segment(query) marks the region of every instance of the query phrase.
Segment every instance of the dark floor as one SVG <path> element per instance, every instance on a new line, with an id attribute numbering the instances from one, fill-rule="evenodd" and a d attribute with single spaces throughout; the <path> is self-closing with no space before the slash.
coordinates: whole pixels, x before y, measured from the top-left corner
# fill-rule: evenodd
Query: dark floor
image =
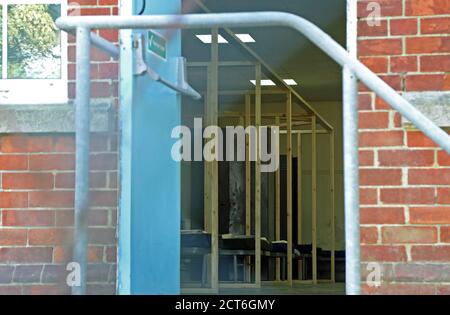
<path id="1" fill-rule="evenodd" d="M 292 287 L 284 285 L 264 285 L 260 288 L 226 289 L 220 289 L 219 294 L 230 295 L 345 295 L 345 283 L 337 283 L 333 284 L 329 283 L 324 283 L 322 284 L 313 285 L 311 284 L 296 284 Z"/>

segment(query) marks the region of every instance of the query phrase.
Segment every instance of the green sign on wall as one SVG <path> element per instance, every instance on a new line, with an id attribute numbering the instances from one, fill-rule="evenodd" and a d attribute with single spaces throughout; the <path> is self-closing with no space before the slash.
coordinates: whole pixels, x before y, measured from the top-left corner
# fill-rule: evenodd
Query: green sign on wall
<path id="1" fill-rule="evenodd" d="M 166 39 L 160 35 L 152 31 L 148 31 L 148 49 L 150 52 L 163 59 L 166 60 L 167 46 Z"/>

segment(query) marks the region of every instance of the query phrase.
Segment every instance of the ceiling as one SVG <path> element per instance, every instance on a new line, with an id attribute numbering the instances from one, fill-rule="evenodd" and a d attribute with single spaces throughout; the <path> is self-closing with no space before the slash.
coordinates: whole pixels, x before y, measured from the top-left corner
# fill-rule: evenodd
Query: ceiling
<path id="1" fill-rule="evenodd" d="M 293 87 L 308 101 L 331 101 L 341 100 L 341 71 L 338 65 L 301 35 L 295 31 L 285 28 L 249 28 L 245 29 L 233 30 L 239 33 L 249 33 L 257 42 L 246 44 L 253 50 L 283 78 L 293 78 L 298 82 L 298 86 Z M 303 17 L 320 27 L 339 43 L 345 46 L 345 30 L 346 0 L 204 0 L 203 3 L 213 12 L 271 11 L 280 11 L 289 12 Z M 207 34 L 209 30 L 183 30 L 183 55 L 190 61 L 210 61 L 210 45 L 202 43 L 194 34 Z M 240 67 L 221 71 L 220 84 L 220 89 L 240 89 L 253 88 L 249 81 L 253 76 L 253 69 Z M 220 60 L 252 60 L 236 41 L 222 30 L 220 34 L 228 40 L 230 44 L 219 44 Z M 193 87 L 204 91 L 205 85 L 205 71 L 198 69 L 189 69 L 189 80 Z M 184 13 L 205 13 L 202 9 L 195 4 L 194 0 L 183 0 Z"/>

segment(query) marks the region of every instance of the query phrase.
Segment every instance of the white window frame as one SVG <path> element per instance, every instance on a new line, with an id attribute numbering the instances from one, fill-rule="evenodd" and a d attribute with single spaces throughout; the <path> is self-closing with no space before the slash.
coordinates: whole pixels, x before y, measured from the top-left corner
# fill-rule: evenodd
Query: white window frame
<path id="1" fill-rule="evenodd" d="M 3 43 L 2 52 L 3 72 L 0 76 L 0 104 L 60 104 L 67 103 L 68 99 L 68 77 L 67 36 L 66 32 L 61 32 L 61 79 L 3 79 L 7 71 L 7 67 L 3 67 L 7 64 L 7 32 L 3 32 Z M 3 8 L 2 26 L 3 30 L 7 29 L 7 6 L 19 4 L 61 4 L 61 16 L 67 15 L 67 0 L 0 0 L 0 4 Z"/>

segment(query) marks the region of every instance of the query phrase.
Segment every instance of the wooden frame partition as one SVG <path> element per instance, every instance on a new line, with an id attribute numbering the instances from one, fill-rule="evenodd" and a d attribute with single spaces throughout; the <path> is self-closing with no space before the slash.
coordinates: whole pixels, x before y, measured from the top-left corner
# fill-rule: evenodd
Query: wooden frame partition
<path id="1" fill-rule="evenodd" d="M 335 258 L 334 179 L 334 132 L 328 123 L 322 124 L 323 130 L 317 130 L 318 121 L 314 114 L 293 114 L 293 94 L 287 90 L 262 90 L 261 83 L 261 64 L 249 62 L 219 62 L 218 49 L 218 29 L 212 29 L 211 62 L 191 63 L 187 65 L 195 67 L 203 67 L 207 69 L 208 84 L 205 107 L 205 125 L 218 125 L 218 117 L 234 117 L 239 119 L 239 123 L 247 127 L 254 123 L 257 133 L 257 149 L 256 153 L 254 185 L 255 200 L 254 223 L 255 233 L 254 283 L 250 283 L 251 279 L 251 257 L 245 257 L 246 278 L 244 283 L 219 283 L 219 253 L 218 201 L 218 161 L 205 162 L 204 168 L 205 184 L 204 196 L 205 212 L 205 230 L 211 233 L 211 256 L 208 262 L 211 284 L 211 288 L 183 288 L 183 292 L 195 293 L 200 292 L 217 293 L 220 288 L 258 288 L 262 285 L 261 276 L 261 161 L 258 153 L 261 145 L 260 132 L 263 118 L 274 118 L 274 125 L 281 127 L 280 134 L 286 134 L 287 175 L 286 179 L 287 189 L 286 193 L 287 261 L 287 277 L 286 281 L 281 280 L 280 274 L 281 260 L 276 257 L 275 280 L 266 282 L 292 285 L 296 283 L 318 283 L 317 272 L 317 134 L 330 134 L 330 183 L 332 227 L 331 272 L 331 282 L 335 281 Z M 302 221 L 301 172 L 302 168 L 301 153 L 302 134 L 310 134 L 312 138 L 311 151 L 313 164 L 312 169 L 312 247 L 313 275 L 311 280 L 293 280 L 293 204 L 292 177 L 293 135 L 297 140 L 297 212 L 297 243 L 302 244 L 302 233 L 301 229 Z M 218 91 L 218 75 L 220 66 L 253 66 L 255 70 L 256 87 L 254 91 Z M 246 192 L 245 203 L 245 235 L 252 235 L 251 195 L 252 183 L 250 153 L 252 144 L 250 136 L 246 133 L 245 144 L 245 188 Z M 262 113 L 262 98 L 263 94 L 275 94 L 286 95 L 286 113 Z M 219 113 L 219 95 L 244 95 L 244 113 L 235 113 L 229 112 Z M 280 169 L 275 173 L 275 238 L 280 241 L 281 235 L 281 207 L 280 200 L 285 197 L 280 196 Z M 254 99 L 254 113 L 252 113 L 252 99 Z M 304 129 L 305 125 L 312 125 L 309 130 Z"/>

